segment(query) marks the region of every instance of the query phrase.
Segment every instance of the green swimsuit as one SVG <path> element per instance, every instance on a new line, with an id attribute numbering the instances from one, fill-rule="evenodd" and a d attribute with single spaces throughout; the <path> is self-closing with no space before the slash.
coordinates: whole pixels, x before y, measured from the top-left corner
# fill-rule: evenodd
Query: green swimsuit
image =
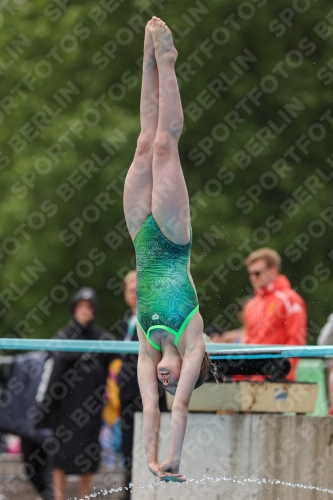
<path id="1" fill-rule="evenodd" d="M 136 253 L 137 275 L 137 321 L 151 345 L 160 352 L 161 348 L 150 339 L 150 334 L 153 329 L 163 329 L 175 335 L 174 346 L 178 344 L 179 339 L 188 322 L 199 308 L 196 293 L 188 277 L 187 269 L 192 241 L 192 230 L 189 244 L 182 245 L 171 242 L 161 231 L 151 213 L 140 228 L 134 240 L 134 245 Z"/>

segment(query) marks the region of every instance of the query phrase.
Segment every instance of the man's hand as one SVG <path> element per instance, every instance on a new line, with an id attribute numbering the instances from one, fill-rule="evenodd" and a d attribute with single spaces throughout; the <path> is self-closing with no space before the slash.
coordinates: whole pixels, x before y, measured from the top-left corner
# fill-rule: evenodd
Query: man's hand
<path id="1" fill-rule="evenodd" d="M 179 463 L 169 459 L 167 459 L 160 465 L 160 469 L 165 476 L 163 480 L 167 482 L 171 481 L 172 482 L 185 482 L 186 478 L 180 473 L 179 472 Z"/>

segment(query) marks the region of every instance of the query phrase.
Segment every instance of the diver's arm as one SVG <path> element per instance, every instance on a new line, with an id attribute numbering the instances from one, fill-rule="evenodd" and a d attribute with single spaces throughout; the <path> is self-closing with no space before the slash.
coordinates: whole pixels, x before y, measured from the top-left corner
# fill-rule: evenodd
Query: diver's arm
<path id="1" fill-rule="evenodd" d="M 147 352 L 143 352 L 140 349 L 138 363 L 138 379 L 143 405 L 143 436 L 148 466 L 151 469 L 154 465 L 158 464 L 157 457 L 157 447 L 160 422 L 160 413 L 158 403 L 159 399 L 158 392 L 158 385 L 156 373 L 156 368 L 155 364 Z"/>
<path id="2" fill-rule="evenodd" d="M 148 351 L 146 338 L 138 325 L 137 330 L 139 341 L 138 374 L 138 380 L 143 406 L 143 437 L 148 467 L 151 472 L 162 480 L 164 479 L 164 475 L 159 466 L 157 456 L 160 421 L 159 398 L 157 372 L 157 364 L 158 360 L 153 360 Z"/>
<path id="3" fill-rule="evenodd" d="M 181 482 L 185 480 L 181 474 L 169 472 L 165 474 L 161 469 L 157 459 L 158 444 L 158 438 L 160 423 L 160 413 L 158 404 L 159 400 L 157 372 L 156 367 L 157 364 L 150 356 L 147 349 L 146 340 L 141 331 L 138 328 L 138 335 L 140 343 L 138 366 L 138 378 L 143 405 L 143 436 L 148 466 L 149 470 L 161 480 Z"/>
<path id="4" fill-rule="evenodd" d="M 186 430 L 189 402 L 200 372 L 201 365 L 205 350 L 205 346 L 203 341 L 199 340 L 195 346 L 185 352 L 182 365 L 181 374 L 172 408 L 171 429 L 171 435 L 169 453 L 166 461 L 160 466 L 165 472 L 165 464 L 169 462 L 172 466 L 172 472 L 178 472 L 178 468 L 180 463 L 182 448 Z"/>
<path id="5" fill-rule="evenodd" d="M 167 459 L 171 466 L 171 470 L 177 472 L 180 464 L 182 448 L 186 430 L 188 413 L 188 404 L 182 402 L 174 403 L 172 408 L 171 429 L 171 435 L 169 451 Z"/>

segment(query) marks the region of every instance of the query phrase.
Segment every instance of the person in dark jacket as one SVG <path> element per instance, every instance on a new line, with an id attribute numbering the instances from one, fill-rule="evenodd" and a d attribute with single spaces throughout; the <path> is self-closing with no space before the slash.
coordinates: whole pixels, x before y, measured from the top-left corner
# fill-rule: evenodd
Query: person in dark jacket
<path id="1" fill-rule="evenodd" d="M 13 434 L 21 437 L 21 446 L 26 474 L 40 495 L 45 500 L 52 500 L 53 496 L 52 479 L 50 463 L 47 451 L 49 441 L 53 439 L 51 429 L 34 429 L 33 416 L 35 409 L 34 402 L 47 354 L 42 352 L 33 352 L 14 356 L 8 367 L 8 374 L 3 382 L 4 386 L 0 398 L 0 432 Z"/>
<path id="2" fill-rule="evenodd" d="M 135 412 L 142 412 L 142 402 L 138 382 L 137 373 L 138 355 L 130 354 L 122 354 L 122 367 L 118 375 L 118 380 L 121 410 L 122 440 L 122 449 L 124 457 L 125 471 L 125 484 L 128 485 L 132 479 L 132 455 Z M 124 277 L 124 298 L 126 303 L 130 309 L 126 314 L 120 328 L 121 333 L 124 341 L 138 341 L 136 326 L 136 271 L 132 270 Z M 165 392 L 160 384 L 159 389 L 160 398 L 159 403 L 160 411 L 167 411 Z M 125 490 L 122 500 L 129 500 L 131 496 L 130 490 Z"/>
<path id="3" fill-rule="evenodd" d="M 36 398 L 37 409 L 35 415 L 35 422 L 37 427 L 50 427 L 53 431 L 53 448 L 49 445 L 53 472 L 53 481 L 55 500 L 64 500 L 64 493 L 66 485 L 66 474 L 80 474 L 79 496 L 83 498 L 90 493 L 93 473 L 98 469 L 100 454 L 99 433 L 102 422 L 101 413 L 105 402 L 104 397 L 108 366 L 112 360 L 118 357 L 114 354 L 107 354 L 90 352 L 84 353 L 60 352 L 52 354 L 44 365 L 44 369 Z M 71 321 L 55 337 L 62 339 L 95 340 L 115 340 L 106 330 L 95 325 L 94 321 L 97 309 L 97 300 L 95 290 L 88 288 L 81 288 L 74 296 L 71 303 Z"/>

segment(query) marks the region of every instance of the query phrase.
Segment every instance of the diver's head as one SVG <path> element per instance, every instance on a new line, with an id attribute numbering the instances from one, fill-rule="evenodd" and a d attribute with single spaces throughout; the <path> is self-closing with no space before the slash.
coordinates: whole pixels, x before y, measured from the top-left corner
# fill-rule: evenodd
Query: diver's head
<path id="1" fill-rule="evenodd" d="M 164 387 L 170 394 L 174 395 L 177 387 L 180 376 L 182 364 L 182 359 L 178 352 L 172 351 L 174 352 L 163 352 L 161 361 L 157 364 L 157 376 L 160 381 Z"/>
<path id="2" fill-rule="evenodd" d="M 182 360 L 179 354 L 171 355 L 163 353 L 163 357 L 157 366 L 157 374 L 158 378 L 163 385 L 166 391 L 175 396 L 176 388 L 177 388 L 180 376 L 182 364 Z M 194 389 L 200 387 L 208 377 L 210 373 L 210 363 L 208 354 L 205 352 L 201 363 L 199 375 L 196 383 Z"/>

